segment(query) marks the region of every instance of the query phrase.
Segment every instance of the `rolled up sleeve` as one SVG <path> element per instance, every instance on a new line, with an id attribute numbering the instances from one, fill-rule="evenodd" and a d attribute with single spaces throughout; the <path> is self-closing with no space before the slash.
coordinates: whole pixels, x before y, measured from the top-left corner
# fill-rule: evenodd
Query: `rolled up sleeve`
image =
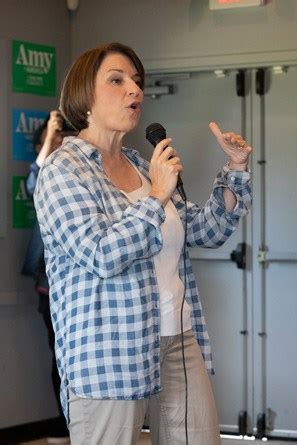
<path id="1" fill-rule="evenodd" d="M 238 225 L 240 218 L 246 215 L 251 206 L 252 200 L 250 181 L 251 176 L 250 172 L 231 171 L 226 165 L 215 179 L 213 191 L 209 199 L 203 208 L 199 208 L 196 204 L 188 203 L 187 216 L 187 229 L 188 231 L 187 242 L 189 246 L 214 247 L 219 247 L 228 239 L 235 230 Z M 226 211 L 224 198 L 223 194 L 224 188 L 229 188 L 234 194 L 236 198 L 236 205 L 232 211 Z"/>

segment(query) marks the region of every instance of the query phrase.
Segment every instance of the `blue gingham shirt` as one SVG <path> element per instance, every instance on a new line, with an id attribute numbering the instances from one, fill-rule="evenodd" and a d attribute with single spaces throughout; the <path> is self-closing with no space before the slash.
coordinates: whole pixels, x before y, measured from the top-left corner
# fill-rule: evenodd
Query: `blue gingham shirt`
<path id="1" fill-rule="evenodd" d="M 45 257 L 50 287 L 50 299 L 52 319 L 55 334 L 56 358 L 61 379 L 61 400 L 65 415 L 68 420 L 68 392 L 70 388 L 77 396 L 89 398 L 130 400 L 146 398 L 161 390 L 160 373 L 160 306 L 157 280 L 152 257 L 162 249 L 161 225 L 165 217 L 164 208 L 156 198 L 148 197 L 131 204 L 123 193 L 115 187 L 104 173 L 101 156 L 94 146 L 73 136 L 64 139 L 62 147 L 47 158 L 40 171 L 34 198 L 38 219 L 45 248 Z M 213 193 L 203 209 L 188 202 L 187 221 L 187 246 L 218 247 L 233 233 L 241 216 L 246 214 L 251 202 L 250 177 L 249 172 L 230 172 L 225 166 L 215 180 Z M 204 358 L 207 370 L 213 373 L 209 340 L 189 256 L 186 251 L 186 269 L 181 256 L 179 272 L 181 278 L 186 284 L 186 299 L 191 308 L 191 322 Z M 141 158 L 137 151 L 123 147 L 123 152 L 142 174 L 148 177 L 148 162 Z M 229 187 L 237 196 L 237 205 L 232 212 L 226 214 L 223 197 L 223 187 Z M 183 222 L 185 222 L 185 204 L 176 192 L 172 199 Z"/>

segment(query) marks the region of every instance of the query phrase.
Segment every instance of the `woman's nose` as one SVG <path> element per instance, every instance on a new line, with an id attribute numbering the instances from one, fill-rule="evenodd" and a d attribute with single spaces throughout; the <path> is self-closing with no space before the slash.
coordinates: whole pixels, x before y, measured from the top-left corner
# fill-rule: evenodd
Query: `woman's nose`
<path id="1" fill-rule="evenodd" d="M 139 95 L 141 91 L 140 87 L 133 81 L 131 85 L 130 84 L 129 94 L 130 96 L 134 96 L 135 97 L 139 96 Z"/>
<path id="2" fill-rule="evenodd" d="M 135 89 L 129 92 L 130 97 L 131 96 L 136 97 L 139 95 L 139 91 L 136 89 Z"/>

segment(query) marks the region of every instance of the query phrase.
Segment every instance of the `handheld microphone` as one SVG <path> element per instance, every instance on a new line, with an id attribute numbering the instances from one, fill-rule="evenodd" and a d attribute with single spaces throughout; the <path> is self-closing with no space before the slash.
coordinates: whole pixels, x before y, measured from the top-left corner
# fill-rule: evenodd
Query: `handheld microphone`
<path id="1" fill-rule="evenodd" d="M 155 147 L 161 141 L 166 138 L 166 131 L 164 127 L 159 123 L 151 123 L 146 129 L 146 139 Z M 187 199 L 183 186 L 183 183 L 180 174 L 178 174 L 177 185 L 177 189 L 183 200 L 186 201 Z"/>

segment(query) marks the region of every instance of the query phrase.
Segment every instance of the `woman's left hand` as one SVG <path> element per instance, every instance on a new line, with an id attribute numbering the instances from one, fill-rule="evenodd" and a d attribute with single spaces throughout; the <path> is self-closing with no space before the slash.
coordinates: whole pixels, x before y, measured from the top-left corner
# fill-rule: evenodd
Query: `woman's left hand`
<path id="1" fill-rule="evenodd" d="M 218 126 L 215 122 L 211 122 L 208 126 L 217 139 L 220 146 L 229 158 L 229 168 L 232 170 L 246 170 L 248 165 L 249 157 L 252 151 L 252 147 L 246 143 L 246 141 L 239 135 L 232 132 L 222 133 Z"/>

